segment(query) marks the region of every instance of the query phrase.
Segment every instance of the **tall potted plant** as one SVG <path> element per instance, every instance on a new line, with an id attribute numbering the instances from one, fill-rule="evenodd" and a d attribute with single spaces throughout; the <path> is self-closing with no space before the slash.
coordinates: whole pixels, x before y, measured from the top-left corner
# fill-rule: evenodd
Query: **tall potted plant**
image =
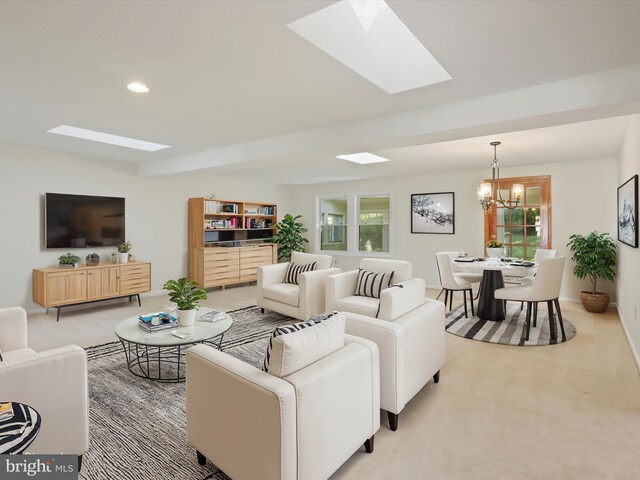
<path id="1" fill-rule="evenodd" d="M 610 302 L 609 293 L 597 292 L 597 278 L 613 281 L 616 275 L 616 246 L 614 240 L 606 233 L 600 234 L 595 231 L 585 236 L 575 234 L 570 236 L 570 241 L 567 245 L 571 249 L 572 259 L 575 263 L 573 274 L 580 279 L 588 277 L 592 285 L 591 291 L 582 291 L 580 295 L 581 301 L 585 309 L 590 312 L 599 313 L 606 311 Z"/>
<path id="2" fill-rule="evenodd" d="M 171 302 L 175 303 L 177 307 L 177 318 L 180 326 L 186 327 L 194 325 L 195 319 L 195 313 L 199 306 L 199 301 L 207 298 L 207 291 L 200 287 L 194 282 L 188 281 L 187 278 L 181 278 L 178 280 L 167 280 L 162 288 L 169 291 L 169 295 Z"/>
<path id="3" fill-rule="evenodd" d="M 270 241 L 278 244 L 278 256 L 279 260 L 289 261 L 291 257 L 292 252 L 296 251 L 300 252 L 304 252 L 305 248 L 309 241 L 303 236 L 308 230 L 301 222 L 296 221 L 302 217 L 301 215 L 293 216 L 287 213 L 282 220 L 276 224 L 276 232 L 272 237 Z"/>

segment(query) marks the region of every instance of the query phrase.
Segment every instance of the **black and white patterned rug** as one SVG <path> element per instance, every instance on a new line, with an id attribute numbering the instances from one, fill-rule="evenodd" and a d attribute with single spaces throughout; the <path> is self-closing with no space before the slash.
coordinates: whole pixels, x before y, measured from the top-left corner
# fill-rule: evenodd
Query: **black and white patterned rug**
<path id="1" fill-rule="evenodd" d="M 539 346 L 563 343 L 559 322 L 556 321 L 558 336 L 557 340 L 551 339 L 548 314 L 545 302 L 539 304 L 537 326 L 531 325 L 529 341 L 525 341 L 525 333 L 524 329 L 526 317 L 526 306 L 521 310 L 519 302 L 509 302 L 507 308 L 505 321 L 487 321 L 471 315 L 469 310 L 469 317 L 465 319 L 463 303 L 446 314 L 446 331 L 454 335 L 484 342 L 520 346 Z M 573 338 L 577 332 L 575 327 L 563 314 L 563 319 L 566 335 L 565 342 Z"/>
<path id="2" fill-rule="evenodd" d="M 204 467 L 197 464 L 195 450 L 186 443 L 186 392 L 184 383 L 174 384 L 160 383 L 135 377 L 127 369 L 123 351 L 120 342 L 113 342 L 108 344 L 87 348 L 90 430 L 90 447 L 84 457 L 80 479 L 93 480 L 140 480 L 144 479 L 163 480 L 200 480 L 206 478 L 227 480 L 226 476 L 209 462 Z M 254 306 L 230 312 L 234 321 L 230 330 L 225 334 L 222 346 L 223 351 L 261 369 L 269 337 L 276 326 L 289 324 L 297 321 L 289 317 L 271 312 L 262 315 L 259 308 Z"/>

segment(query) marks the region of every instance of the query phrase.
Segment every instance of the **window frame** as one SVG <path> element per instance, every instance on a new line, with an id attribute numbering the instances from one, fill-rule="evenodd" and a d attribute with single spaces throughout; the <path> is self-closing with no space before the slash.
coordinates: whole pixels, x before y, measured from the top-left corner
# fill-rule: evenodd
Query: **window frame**
<path id="1" fill-rule="evenodd" d="M 525 189 L 532 187 L 540 187 L 540 235 L 541 241 L 537 248 L 544 249 L 552 249 L 552 222 L 551 199 L 551 175 L 545 175 L 543 176 L 530 176 L 503 178 L 500 179 L 500 188 L 510 190 L 513 184 L 522 184 Z M 494 235 L 497 239 L 498 213 L 498 207 L 494 204 L 491 208 L 485 212 L 484 219 L 484 235 L 485 245 Z M 526 212 L 523 226 L 526 230 Z M 486 179 L 485 182 L 491 183 L 492 179 Z"/>
<path id="2" fill-rule="evenodd" d="M 315 221 L 314 244 L 314 253 L 319 254 L 327 254 L 337 256 L 374 257 L 392 257 L 394 244 L 393 239 L 393 206 L 394 204 L 392 192 L 383 191 L 381 192 L 363 192 L 344 194 L 331 194 L 319 195 L 315 197 Z M 360 203 L 362 197 L 389 197 L 389 220 L 388 224 L 389 232 L 389 252 L 367 252 L 359 250 Z M 347 232 L 347 250 L 322 250 L 322 200 L 347 199 L 347 220 L 345 224 Z"/>

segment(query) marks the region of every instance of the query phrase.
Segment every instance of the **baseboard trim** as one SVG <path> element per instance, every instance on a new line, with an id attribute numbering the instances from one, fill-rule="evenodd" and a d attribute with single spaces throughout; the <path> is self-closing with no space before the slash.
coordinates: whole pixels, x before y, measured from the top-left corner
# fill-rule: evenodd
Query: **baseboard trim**
<path id="1" fill-rule="evenodd" d="M 618 308 L 616 310 L 626 338 L 637 368 L 639 375 L 640 373 L 640 356 L 633 343 L 628 330 L 625 322 Z"/>

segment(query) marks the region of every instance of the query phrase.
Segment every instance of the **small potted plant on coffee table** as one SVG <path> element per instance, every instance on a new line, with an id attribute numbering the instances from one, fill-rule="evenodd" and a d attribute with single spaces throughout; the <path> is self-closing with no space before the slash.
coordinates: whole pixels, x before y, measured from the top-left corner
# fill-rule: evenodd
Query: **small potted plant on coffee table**
<path id="1" fill-rule="evenodd" d="M 122 242 L 117 245 L 118 253 L 118 263 L 128 263 L 128 252 L 133 248 L 133 244 L 132 243 L 128 241 L 123 241 L 125 242 Z"/>
<path id="2" fill-rule="evenodd" d="M 492 258 L 500 258 L 501 255 L 504 255 L 504 244 L 493 237 L 486 244 L 487 257 Z"/>
<path id="3" fill-rule="evenodd" d="M 581 291 L 580 296 L 582 304 L 587 311 L 594 313 L 602 313 L 606 311 L 611 300 L 608 293 L 597 291 L 597 278 L 613 281 L 616 275 L 616 244 L 608 233 L 599 234 L 595 231 L 586 236 L 575 234 L 570 236 L 570 241 L 567 245 L 571 249 L 572 259 L 575 263 L 573 273 L 579 279 L 589 277 L 592 285 L 592 291 Z"/>
<path id="4" fill-rule="evenodd" d="M 188 281 L 185 277 L 178 280 L 167 280 L 162 288 L 169 291 L 169 296 L 171 301 L 177 305 L 177 318 L 180 326 L 185 327 L 192 326 L 195 321 L 195 313 L 199 306 L 199 301 L 207 298 L 207 291 L 200 287 L 194 282 Z"/>
<path id="5" fill-rule="evenodd" d="M 76 268 L 81 259 L 80 257 L 71 253 L 68 253 L 63 255 L 58 258 L 59 262 L 59 266 L 65 268 Z"/>

